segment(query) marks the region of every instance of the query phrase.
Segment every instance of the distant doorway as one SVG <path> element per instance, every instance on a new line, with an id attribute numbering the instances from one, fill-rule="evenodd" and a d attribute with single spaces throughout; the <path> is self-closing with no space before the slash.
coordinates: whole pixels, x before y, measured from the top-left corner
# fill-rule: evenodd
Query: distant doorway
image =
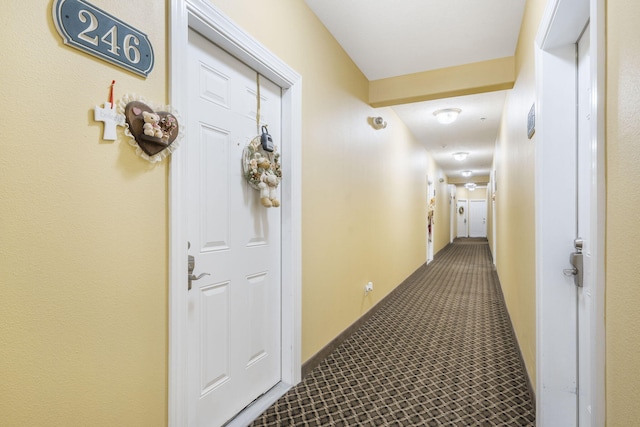
<path id="1" fill-rule="evenodd" d="M 434 227 L 435 203 L 435 185 L 428 175 L 427 178 L 427 258 L 426 262 L 429 263 L 434 260 L 434 236 L 435 232 Z"/>
<path id="2" fill-rule="evenodd" d="M 456 208 L 457 216 L 457 232 L 456 237 L 468 237 L 468 203 L 466 199 L 459 199 L 457 202 L 457 210 Z"/>
<path id="3" fill-rule="evenodd" d="M 487 237 L 486 217 L 487 215 L 487 204 L 486 200 L 469 200 L 469 215 L 468 219 L 469 229 L 469 237 Z"/>

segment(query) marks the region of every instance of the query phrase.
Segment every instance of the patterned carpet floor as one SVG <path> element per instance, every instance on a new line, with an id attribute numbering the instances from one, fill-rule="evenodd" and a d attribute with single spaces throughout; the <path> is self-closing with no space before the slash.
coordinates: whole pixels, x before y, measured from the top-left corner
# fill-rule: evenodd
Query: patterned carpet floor
<path id="1" fill-rule="evenodd" d="M 535 412 L 500 290 L 497 275 L 491 261 L 487 241 L 483 239 L 459 239 L 442 250 L 433 262 L 416 270 L 368 321 L 304 378 L 302 382 L 290 390 L 255 421 L 251 426 L 535 426 Z"/>

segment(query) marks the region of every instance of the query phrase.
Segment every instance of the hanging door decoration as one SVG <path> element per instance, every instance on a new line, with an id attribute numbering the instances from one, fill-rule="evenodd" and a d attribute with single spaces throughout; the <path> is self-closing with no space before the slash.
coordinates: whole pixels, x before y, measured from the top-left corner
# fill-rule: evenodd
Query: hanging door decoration
<path id="1" fill-rule="evenodd" d="M 260 192 L 260 202 L 265 207 L 280 207 L 280 202 L 277 195 L 277 188 L 282 178 L 282 173 L 278 148 L 268 131 L 267 125 L 260 126 L 260 75 L 257 73 L 257 110 L 256 121 L 259 135 L 252 139 L 244 149 L 242 158 L 243 164 L 244 175 L 249 185 Z"/>
<path id="2" fill-rule="evenodd" d="M 126 94 L 118 101 L 118 112 L 124 115 L 126 124 L 124 133 L 128 138 L 129 144 L 136 148 L 136 154 L 152 163 L 160 162 L 172 153 L 177 148 L 179 140 L 182 136 L 182 130 L 179 124 L 179 116 L 170 105 L 154 105 L 138 95 Z"/>
<path id="3" fill-rule="evenodd" d="M 428 234 L 429 242 L 433 241 L 432 240 L 432 232 L 433 224 L 435 223 L 434 219 L 435 207 L 436 198 L 431 198 L 429 203 L 428 210 Z"/>

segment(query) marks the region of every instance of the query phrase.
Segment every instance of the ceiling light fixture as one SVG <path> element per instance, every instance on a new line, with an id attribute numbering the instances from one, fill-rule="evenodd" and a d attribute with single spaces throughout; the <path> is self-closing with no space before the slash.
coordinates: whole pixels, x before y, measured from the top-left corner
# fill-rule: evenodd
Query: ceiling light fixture
<path id="1" fill-rule="evenodd" d="M 443 109 L 436 111 L 433 113 L 439 123 L 444 124 L 449 124 L 454 122 L 461 111 L 460 109 L 456 108 L 446 108 L 448 109 Z"/>
<path id="2" fill-rule="evenodd" d="M 476 189 L 477 185 L 474 183 L 468 183 L 464 185 L 469 191 L 474 191 Z"/>
<path id="3" fill-rule="evenodd" d="M 467 152 L 456 152 L 458 153 L 454 153 L 453 156 L 456 160 L 460 161 L 464 160 L 468 157 L 469 153 Z"/>
<path id="4" fill-rule="evenodd" d="M 466 171 L 462 171 L 461 174 L 464 177 L 470 177 L 472 175 L 472 171 L 468 170 L 464 170 Z"/>

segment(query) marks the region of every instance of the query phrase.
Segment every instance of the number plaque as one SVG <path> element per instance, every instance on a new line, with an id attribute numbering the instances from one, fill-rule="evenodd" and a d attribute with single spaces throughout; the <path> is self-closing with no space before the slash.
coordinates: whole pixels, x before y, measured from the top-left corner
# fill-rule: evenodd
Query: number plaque
<path id="1" fill-rule="evenodd" d="M 153 50 L 150 42 L 145 34 L 107 13 L 83 0 L 55 0 L 53 4 L 53 19 L 57 29 L 66 44 L 140 75 L 147 77 L 153 68 L 154 62 Z"/>

